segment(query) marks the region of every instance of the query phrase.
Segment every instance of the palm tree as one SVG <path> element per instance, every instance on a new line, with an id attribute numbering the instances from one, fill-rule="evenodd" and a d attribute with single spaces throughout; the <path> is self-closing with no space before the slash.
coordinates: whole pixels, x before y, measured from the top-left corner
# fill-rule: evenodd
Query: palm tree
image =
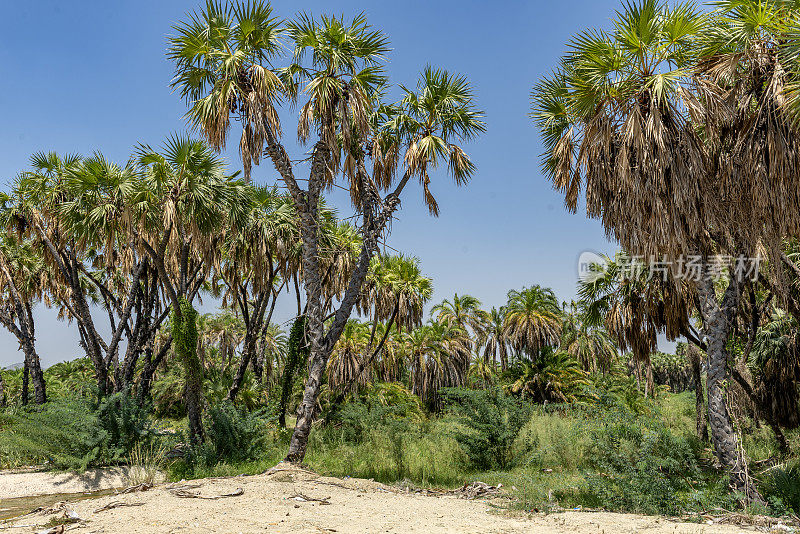
<path id="1" fill-rule="evenodd" d="M 800 361 L 797 350 L 797 324 L 791 316 L 780 310 L 776 310 L 766 325 L 759 329 L 747 364 L 756 384 L 755 392 L 761 406 L 770 413 L 768 419 L 786 428 L 795 428 L 800 425 L 800 412 L 798 405 L 797 381 L 800 376 Z"/>
<path id="2" fill-rule="evenodd" d="M 275 372 L 285 361 L 288 348 L 288 337 L 278 324 L 271 324 L 263 330 L 259 344 L 259 350 L 256 375 L 262 383 L 269 384 L 273 383 L 277 377 Z"/>
<path id="3" fill-rule="evenodd" d="M 694 254 L 706 265 L 712 252 L 753 257 L 761 245 L 768 249 L 774 266 L 780 264 L 779 246 L 787 236 L 800 234 L 800 212 L 791 192 L 798 190 L 797 127 L 786 112 L 787 80 L 783 54 L 777 53 L 791 39 L 787 32 L 795 12 L 790 3 L 753 0 L 721 2 L 713 13 L 702 13 L 691 3 L 670 6 L 657 0 L 642 0 L 626 4 L 616 15 L 611 32 L 592 30 L 576 35 L 555 74 L 539 83 L 533 92 L 533 116 L 545 139 L 544 166 L 556 187 L 565 192 L 568 207 L 574 212 L 585 186 L 587 215 L 601 219 L 604 227 L 629 253 L 675 261 Z M 719 461 L 732 472 L 732 483 L 750 499 L 761 500 L 746 472 L 746 464 L 727 409 L 723 389 L 728 378 L 726 350 L 732 315 L 738 306 L 741 282 L 731 269 L 720 302 L 710 275 L 694 277 L 708 356 L 708 397 L 712 439 Z M 665 310 L 665 316 L 682 322 L 687 310 Z"/>
<path id="4" fill-rule="evenodd" d="M 561 332 L 562 312 L 557 299 L 552 289 L 533 284 L 531 287 L 524 287 L 521 291 L 511 290 L 508 294 L 508 302 L 505 308 L 505 318 L 504 325 L 506 337 L 517 351 L 527 354 L 532 360 L 544 348 L 558 343 L 558 338 Z"/>
<path id="5" fill-rule="evenodd" d="M 470 338 L 466 331 L 457 326 L 431 320 L 429 323 L 412 331 L 407 335 L 406 346 L 411 371 L 412 391 L 428 406 L 435 408 L 439 405 L 438 392 L 440 388 L 461 386 L 465 383 L 470 360 Z"/>
<path id="6" fill-rule="evenodd" d="M 505 308 L 501 307 L 499 310 L 493 307 L 489 313 L 487 322 L 481 339 L 478 345 L 483 345 L 483 358 L 485 362 L 490 362 L 497 363 L 499 357 L 500 369 L 505 372 L 508 368 L 509 342 L 505 326 Z"/>
<path id="7" fill-rule="evenodd" d="M 259 355 L 259 343 L 263 343 L 272 318 L 278 295 L 285 285 L 288 277 L 292 275 L 294 266 L 289 257 L 297 237 L 294 209 L 288 196 L 284 194 L 279 194 L 276 188 L 250 188 L 249 211 L 243 228 L 226 232 L 224 243 L 224 258 L 218 273 L 227 286 L 223 298 L 223 306 L 234 306 L 243 322 L 244 328 L 241 360 L 228 395 L 229 400 L 234 400 L 245 376 L 246 371 L 250 365 L 260 380 L 262 371 Z"/>
<path id="8" fill-rule="evenodd" d="M 216 146 L 222 146 L 229 129 L 233 100 L 245 130 L 240 145 L 246 172 L 252 155 L 262 151 L 271 159 L 293 199 L 300 222 L 302 245 L 302 268 L 311 359 L 308 378 L 287 460 L 299 462 L 303 459 L 328 358 L 343 331 L 359 296 L 379 239 L 399 204 L 400 195 L 411 177 L 419 178 L 431 210 L 435 213 L 429 174 L 443 161 L 458 184 L 464 184 L 474 169 L 464 151 L 457 145 L 483 131 L 482 114 L 474 108 L 472 91 L 465 78 L 427 68 L 416 91 L 406 90 L 403 100 L 391 106 L 379 103 L 386 81 L 382 65 L 389 48 L 385 35 L 369 26 L 363 13 L 350 20 L 323 16 L 318 18 L 303 14 L 285 25 L 285 35 L 294 51 L 288 67 L 273 69 L 281 26 L 272 19 L 269 4 L 234 2 L 223 7 L 217 4 L 190 15 L 189 20 L 175 27 L 177 35 L 170 40 L 169 56 L 176 66 L 175 84 L 189 105 L 189 119 Z M 361 250 L 331 321 L 327 324 L 320 242 L 322 189 L 333 185 L 339 177 L 343 177 L 360 218 Z M 280 139 L 281 134 L 274 109 L 282 94 L 300 106 L 297 134 L 301 142 L 311 144 L 307 188 L 301 188 L 294 173 L 295 167 Z M 403 177 L 389 195 L 380 194 L 391 187 L 401 157 L 406 168 Z M 367 169 L 367 155 L 373 163 L 371 173 Z M 249 81 L 234 83 L 234 75 Z"/>
<path id="9" fill-rule="evenodd" d="M 577 401 L 581 392 L 581 387 L 589 384 L 586 374 L 580 367 L 579 361 L 567 353 L 547 347 L 535 361 L 523 361 L 518 363 L 518 367 L 512 369 L 512 374 L 517 376 L 508 388 L 511 393 L 519 395 L 523 398 L 529 398 L 537 402 L 550 402 L 569 403 Z"/>
<path id="10" fill-rule="evenodd" d="M 92 297 L 88 294 L 92 291 L 86 274 L 87 270 L 84 264 L 85 250 L 69 230 L 62 215 L 64 201 L 75 196 L 67 193 L 69 186 L 80 173 L 83 161 L 76 155 L 59 156 L 55 153 L 36 153 L 31 158 L 31 169 L 18 176 L 15 182 L 13 195 L 3 213 L 7 227 L 16 226 L 18 235 L 31 238 L 41 252 L 41 256 L 51 270 L 62 278 L 62 283 L 52 285 L 51 299 L 61 305 L 60 316 L 76 319 L 81 338 L 81 344 L 94 365 L 100 395 L 107 393 L 109 384 L 108 367 L 109 354 L 104 347 L 114 348 L 102 341 L 92 318 L 89 303 Z M 87 224 L 97 219 L 101 213 L 85 219 Z M 104 174 L 117 175 L 116 171 Z"/>
<path id="11" fill-rule="evenodd" d="M 346 394 L 356 385 L 365 369 L 372 367 L 379 355 L 383 353 L 387 342 L 392 336 L 421 325 L 425 302 L 429 300 L 433 291 L 431 279 L 422 275 L 418 258 L 411 258 L 400 255 L 383 255 L 373 259 L 360 306 L 361 313 L 369 313 L 372 317 L 372 325 L 367 344 L 362 349 L 363 355 L 351 380 L 332 401 L 333 410 L 344 400 Z M 389 376 L 396 376 L 397 361 L 383 368 Z M 397 351 L 391 351 L 390 358 L 395 356 Z M 379 341 L 375 346 L 376 334 Z"/>
<path id="12" fill-rule="evenodd" d="M 176 65 L 172 87 L 178 89 L 189 106 L 187 118 L 194 128 L 202 132 L 210 146 L 218 150 L 224 148 L 232 113 L 241 119 L 243 127 L 239 146 L 246 180 L 250 180 L 252 162 L 259 163 L 264 142 L 268 135 L 280 135 L 280 123 L 274 104 L 284 89 L 270 63 L 282 49 L 281 44 L 282 28 L 279 20 L 273 16 L 270 4 L 258 0 L 253 2 L 224 3 L 208 1 L 204 10 L 192 12 L 187 20 L 173 27 L 176 35 L 169 38 L 168 56 Z"/>
<path id="13" fill-rule="evenodd" d="M 452 327 L 456 327 L 472 333 L 473 337 L 480 337 L 484 330 L 488 318 L 488 314 L 480 308 L 481 304 L 478 299 L 470 295 L 464 295 L 460 296 L 456 293 L 451 301 L 446 299 L 432 308 L 431 313 L 435 316 L 437 321 L 448 325 Z"/>
<path id="14" fill-rule="evenodd" d="M 664 305 L 662 291 L 657 279 L 652 277 L 643 264 L 637 263 L 625 253 L 620 252 L 612 259 L 605 257 L 605 264 L 589 281 L 579 281 L 578 293 L 582 309 L 582 322 L 591 327 L 602 327 L 614 336 L 622 352 L 631 349 L 636 370 L 638 382 L 640 365 L 645 367 L 645 396 L 654 394 L 654 383 L 650 354 L 657 349 L 657 335 L 665 329 L 662 318 Z"/>
<path id="15" fill-rule="evenodd" d="M 369 328 L 364 323 L 351 319 L 348 323 L 332 353 L 327 363 L 328 383 L 330 391 L 338 391 L 355 386 L 364 386 L 373 380 L 368 367 L 361 369 L 362 357 L 369 344 Z"/>
<path id="16" fill-rule="evenodd" d="M 599 372 L 605 374 L 611 370 L 613 361 L 618 356 L 617 345 L 609 333 L 603 328 L 592 327 L 580 321 L 576 328 L 564 329 L 560 345 L 563 350 L 576 359 L 584 370 L 594 373 Z"/>
<path id="17" fill-rule="evenodd" d="M 19 239 L 12 235 L 0 236 L 0 321 L 17 339 L 24 354 L 24 378 L 22 392 L 22 404 L 28 404 L 28 376 L 32 379 L 34 390 L 34 399 L 37 404 L 44 404 L 47 398 L 45 381 L 38 354 L 35 348 L 35 327 L 33 309 L 35 303 L 43 298 L 43 292 L 49 283 L 49 276 L 44 262 L 28 241 Z"/>
<path id="18" fill-rule="evenodd" d="M 219 261 L 219 228 L 242 226 L 248 213 L 248 197 L 246 187 L 241 181 L 225 176 L 223 162 L 202 142 L 179 136 L 173 136 L 165 142 L 161 152 L 142 144 L 137 151 L 137 162 L 140 167 L 140 176 L 130 189 L 126 201 L 129 211 L 127 233 L 135 238 L 136 246 L 155 266 L 164 292 L 171 305 L 171 324 L 175 353 L 183 363 L 186 383 L 185 393 L 191 440 L 195 442 L 203 440 L 202 405 L 203 370 L 197 355 L 197 314 L 192 303 L 210 274 L 210 267 Z"/>
<path id="19" fill-rule="evenodd" d="M 245 333 L 245 327 L 241 318 L 229 312 L 223 312 L 214 314 L 205 314 L 197 317 L 197 324 L 198 338 L 197 351 L 200 362 L 206 370 L 216 367 L 225 370 L 234 363 L 237 348 L 241 346 Z"/>

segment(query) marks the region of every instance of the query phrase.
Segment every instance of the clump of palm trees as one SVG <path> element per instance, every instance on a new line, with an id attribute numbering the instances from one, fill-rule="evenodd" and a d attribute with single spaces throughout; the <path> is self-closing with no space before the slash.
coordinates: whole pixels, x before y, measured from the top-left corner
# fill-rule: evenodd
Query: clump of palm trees
<path id="1" fill-rule="evenodd" d="M 770 277 L 761 277 L 773 287 L 785 287 L 787 264 L 783 244 L 800 235 L 800 206 L 795 192 L 800 186 L 797 83 L 800 77 L 797 49 L 798 7 L 792 3 L 760 0 L 735 0 L 715 2 L 706 10 L 691 2 L 673 4 L 656 0 L 627 2 L 615 13 L 610 29 L 592 29 L 576 34 L 554 72 L 537 83 L 532 94 L 532 116 L 545 142 L 544 169 L 556 188 L 564 193 L 568 209 L 575 211 L 584 192 L 587 215 L 601 220 L 606 232 L 631 254 L 673 262 L 696 255 L 706 267 L 715 253 L 735 257 L 769 257 Z M 685 287 L 665 283 L 657 293 L 658 308 L 651 307 L 651 294 L 630 288 L 646 300 L 632 307 L 610 303 L 611 318 L 621 319 L 616 337 L 642 355 L 658 329 L 691 335 L 707 353 L 707 390 L 711 436 L 718 459 L 731 473 L 732 484 L 752 501 L 762 500 L 750 478 L 726 399 L 726 383 L 737 374 L 729 369 L 729 346 L 746 283 L 728 258 L 719 284 L 706 271 Z M 697 311 L 701 336 L 686 329 L 687 317 Z"/>

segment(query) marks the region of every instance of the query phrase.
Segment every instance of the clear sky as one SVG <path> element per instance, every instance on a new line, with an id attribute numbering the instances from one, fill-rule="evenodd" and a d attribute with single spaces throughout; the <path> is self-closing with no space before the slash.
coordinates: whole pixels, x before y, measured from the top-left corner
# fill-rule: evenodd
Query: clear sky
<path id="1" fill-rule="evenodd" d="M 457 188 L 440 175 L 433 186 L 442 213 L 437 220 L 428 216 L 419 188 L 406 189 L 399 221 L 394 224 L 388 245 L 419 257 L 424 271 L 434 279 L 434 303 L 457 292 L 475 295 L 488 307 L 503 305 L 507 290 L 536 283 L 552 287 L 563 301 L 575 297 L 577 256 L 584 250 L 614 251 L 598 222 L 565 211 L 562 198 L 539 171 L 540 140 L 528 116 L 531 85 L 553 68 L 572 34 L 588 27 L 607 26 L 619 2 L 606 0 L 539 1 L 407 0 L 400 2 L 366 1 L 274 0 L 275 13 L 287 19 L 299 11 L 351 16 L 364 10 L 371 24 L 387 33 L 393 49 L 387 67 L 392 83 L 412 84 L 426 63 L 466 74 L 474 86 L 479 107 L 485 110 L 488 132 L 466 148 L 478 170 L 469 187 Z M 185 130 L 184 103 L 169 88 L 172 69 L 164 53 L 171 26 L 201 2 L 192 0 L 83 1 L 37 0 L 32 2 L 5 0 L 0 21 L 0 100 L 3 104 L 0 134 L 0 179 L 7 183 L 28 165 L 29 156 L 38 150 L 88 154 L 97 151 L 124 164 L 137 141 L 157 144 L 172 132 Z M 45 366 L 81 354 L 76 332 L 46 310 L 37 310 L 37 347 Z M 0 331 L 0 367 L 23 360 L 14 338 L 4 330 Z M 256 182 L 274 184 L 277 175 L 269 163 L 263 164 L 252 172 Z M 287 110 L 282 114 L 290 152 L 294 149 L 295 111 Z M 285 295 L 277 313 L 280 322 L 290 317 L 294 297 Z M 232 171 L 238 168 L 238 131 L 234 131 L 233 150 L 226 153 Z M 334 197 L 342 216 L 351 214 L 346 202 Z"/>

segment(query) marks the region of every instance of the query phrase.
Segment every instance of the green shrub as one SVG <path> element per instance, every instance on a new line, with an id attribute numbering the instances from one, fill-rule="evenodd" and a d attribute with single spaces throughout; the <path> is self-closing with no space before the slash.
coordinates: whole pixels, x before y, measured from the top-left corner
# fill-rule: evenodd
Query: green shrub
<path id="1" fill-rule="evenodd" d="M 0 466 L 5 467 L 45 464 L 56 469 L 73 470 L 84 470 L 89 467 L 125 462 L 130 452 L 139 441 L 152 435 L 146 408 L 141 408 L 129 394 L 124 392 L 105 398 L 97 408 L 87 397 L 60 398 L 49 402 L 42 406 L 30 406 L 7 410 L 0 420 Z"/>
<path id="2" fill-rule="evenodd" d="M 263 444 L 266 434 L 260 412 L 249 412 L 243 409 L 238 409 L 229 402 L 225 401 L 209 410 L 209 424 L 207 430 L 208 445 L 212 448 L 215 461 L 242 461 L 254 459 Z"/>
<path id="3" fill-rule="evenodd" d="M 562 472 L 586 467 L 586 455 L 591 442 L 585 429 L 586 425 L 585 419 L 580 414 L 552 413 L 548 410 L 537 407 L 534 414 L 519 432 L 512 449 L 515 464 L 531 468 L 537 471 L 544 469 L 552 469 Z"/>
<path id="4" fill-rule="evenodd" d="M 762 482 L 761 487 L 762 491 L 770 506 L 777 514 L 784 514 L 788 512 L 795 514 L 800 513 L 800 466 L 797 462 L 787 465 L 774 468 L 767 474 Z"/>
<path id="5" fill-rule="evenodd" d="M 148 408 L 139 404 L 135 398 L 127 390 L 105 398 L 101 401 L 97 411 L 98 422 L 106 434 L 109 461 L 115 463 L 124 460 L 129 454 L 137 443 L 144 439 L 148 439 L 152 434 Z"/>
<path id="6" fill-rule="evenodd" d="M 499 388 L 484 390 L 471 390 L 459 388 L 443 388 L 440 393 L 448 409 L 458 417 L 464 426 L 464 430 L 456 430 L 454 437 L 469 458 L 473 466 L 478 469 L 505 468 L 511 463 L 512 446 L 520 429 L 529 418 L 530 410 L 529 406 L 506 394 Z"/>
<path id="7" fill-rule="evenodd" d="M 25 465 L 35 465 L 46 464 L 56 469 L 73 470 L 84 470 L 88 467 L 105 463 L 109 460 L 108 447 L 108 434 L 101 424 L 92 406 L 86 400 L 65 399 L 49 402 L 42 406 L 31 406 L 7 412 L 3 417 L 0 435 L 0 467 L 4 468 Z"/>
<path id="8" fill-rule="evenodd" d="M 251 412 L 236 407 L 229 401 L 225 401 L 208 410 L 205 441 L 186 450 L 182 460 L 173 463 L 170 468 L 173 478 L 188 478 L 196 476 L 200 473 L 207 473 L 217 465 L 225 463 L 240 463 L 255 460 L 266 448 L 268 436 L 264 411 Z M 178 439 L 184 443 L 189 440 L 183 435 L 179 434 Z"/>
<path id="9" fill-rule="evenodd" d="M 637 416 L 621 411 L 606 411 L 600 420 L 598 426 L 590 432 L 591 444 L 587 457 L 593 472 L 586 473 L 586 490 L 605 508 L 629 512 L 669 514 L 678 512 L 688 507 L 691 488 L 689 481 L 700 476 L 696 455 L 690 440 L 667 430 L 659 419 Z"/>

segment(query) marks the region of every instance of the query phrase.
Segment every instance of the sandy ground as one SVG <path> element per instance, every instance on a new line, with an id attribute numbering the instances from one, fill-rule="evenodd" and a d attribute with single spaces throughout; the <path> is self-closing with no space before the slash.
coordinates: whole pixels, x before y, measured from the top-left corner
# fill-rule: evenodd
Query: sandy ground
<path id="1" fill-rule="evenodd" d="M 465 500 L 449 495 L 436 497 L 403 492 L 368 480 L 320 477 L 310 472 L 278 466 L 272 473 L 256 476 L 198 480 L 184 484 L 160 485 L 147 491 L 107 496 L 78 502 L 18 518 L 0 526 L 12 532 L 40 532 L 55 517 L 77 514 L 81 521 L 66 526 L 66 531 L 92 533 L 240 533 L 289 532 L 312 533 L 335 532 L 343 533 L 412 532 L 439 533 L 510 533 L 515 532 L 589 534 L 662 533 L 666 534 L 754 532 L 733 526 L 673 522 L 663 518 L 609 513 L 569 512 L 547 515 L 523 515 L 504 512 L 491 504 L 505 506 L 508 501 Z M 328 504 L 313 500 L 323 498 Z"/>
<path id="2" fill-rule="evenodd" d="M 0 498 L 11 498 L 58 493 L 67 493 L 90 492 L 106 489 L 126 487 L 127 468 L 103 468 L 89 470 L 79 475 L 71 473 L 32 472 L 22 470 L 0 471 Z"/>

